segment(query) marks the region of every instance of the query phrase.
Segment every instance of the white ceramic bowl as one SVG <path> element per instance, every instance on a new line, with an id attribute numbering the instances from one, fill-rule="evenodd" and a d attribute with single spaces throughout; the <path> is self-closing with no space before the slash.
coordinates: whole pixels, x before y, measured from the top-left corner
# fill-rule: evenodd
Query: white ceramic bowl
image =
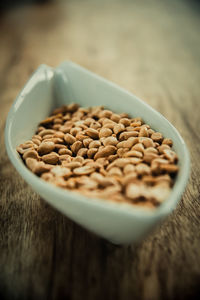
<path id="1" fill-rule="evenodd" d="M 189 153 L 183 140 L 175 128 L 159 113 L 132 94 L 116 85 L 77 65 L 71 62 L 65 62 L 55 69 L 42 64 L 36 71 L 27 83 L 13 104 L 7 118 L 5 134 L 5 139 L 8 155 L 11 161 L 19 173 L 32 188 L 36 192 L 49 203 L 61 212 L 79 224 L 91 231 L 115 243 L 121 244 L 133 242 L 137 242 L 142 238 L 160 221 L 169 214 L 176 206 L 185 188 L 189 174 Z M 102 105 L 116 112 L 128 112 L 132 117 L 136 116 L 140 116 L 153 128 L 161 132 L 167 137 L 171 138 L 174 142 L 174 148 L 179 157 L 179 163 L 180 169 L 175 184 L 169 197 L 163 204 L 154 211 L 150 211 L 146 209 L 99 199 L 91 199 L 69 191 L 54 186 L 42 180 L 28 170 L 16 151 L 16 146 L 31 138 L 35 131 L 38 123 L 50 114 L 53 109 L 69 102 L 76 102 L 85 107 L 89 106 Z"/>

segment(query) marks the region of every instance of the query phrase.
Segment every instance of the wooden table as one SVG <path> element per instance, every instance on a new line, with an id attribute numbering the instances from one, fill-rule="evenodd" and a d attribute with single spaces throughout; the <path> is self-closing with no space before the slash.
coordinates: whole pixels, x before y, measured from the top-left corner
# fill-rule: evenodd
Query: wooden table
<path id="1" fill-rule="evenodd" d="M 45 5 L 35 5 L 16 8 L 0 14 L 0 127 L 1 132 L 0 175 L 0 299 L 124 299 L 191 299 L 200 292 L 200 156 L 200 67 L 200 38 L 199 33 L 200 23 L 198 9 L 194 1 L 161 1 L 157 0 L 141 1 L 74 1 L 53 1 Z M 187 143 L 191 154 L 192 165 L 190 181 L 183 198 L 174 213 L 159 227 L 139 245 L 135 246 L 116 247 L 86 231 L 52 208 L 30 189 L 14 169 L 7 157 L 3 139 L 3 133 L 6 116 L 14 99 L 26 81 L 39 64 L 44 63 L 55 66 L 64 60 L 72 60 L 130 90 L 143 99 L 160 112 L 175 125 Z"/>

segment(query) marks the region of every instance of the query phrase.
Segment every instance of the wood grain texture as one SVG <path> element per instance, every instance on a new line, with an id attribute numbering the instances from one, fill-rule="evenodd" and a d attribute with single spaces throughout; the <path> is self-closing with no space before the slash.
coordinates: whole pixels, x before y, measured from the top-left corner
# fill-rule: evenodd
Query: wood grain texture
<path id="1" fill-rule="evenodd" d="M 192 299 L 200 293 L 200 165 L 199 159 L 200 149 L 200 41 L 199 30 L 200 26 L 199 9 L 192 1 L 161 1 L 157 0 L 141 1 L 74 1 L 53 1 L 45 5 L 31 5 L 10 10 L 0 15 L 0 128 L 1 134 L 0 157 L 0 299 L 116 299 Z M 133 92 L 159 111 L 175 125 L 187 143 L 191 154 L 192 167 L 190 180 L 181 202 L 171 216 L 138 246 L 132 245 L 124 247 L 116 247 L 86 231 L 52 208 L 31 190 L 14 169 L 8 159 L 5 149 L 3 137 L 6 116 L 14 99 L 32 72 L 39 64 L 44 63 L 55 66 L 64 60 L 72 60 L 111 80 Z"/>

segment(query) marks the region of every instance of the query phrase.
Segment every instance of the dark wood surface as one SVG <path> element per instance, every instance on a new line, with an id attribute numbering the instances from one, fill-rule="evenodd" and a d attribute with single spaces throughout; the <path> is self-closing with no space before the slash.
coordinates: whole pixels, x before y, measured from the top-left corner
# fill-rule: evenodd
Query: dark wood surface
<path id="1" fill-rule="evenodd" d="M 0 157 L 0 299 L 124 299 L 192 299 L 200 293 L 200 128 L 200 39 L 199 31 L 200 23 L 198 1 L 161 1 L 157 0 L 141 1 L 74 1 L 52 1 L 44 5 L 30 5 L 26 7 L 19 7 L 0 14 L 0 128 L 1 134 Z M 191 155 L 191 176 L 185 193 L 177 208 L 170 217 L 139 245 L 121 246 L 117 247 L 89 233 L 52 208 L 31 190 L 14 169 L 7 157 L 3 137 L 6 116 L 14 99 L 32 72 L 39 64 L 44 63 L 55 66 L 64 60 L 72 60 L 130 90 L 143 99 L 169 119 L 181 133 L 189 148 Z"/>

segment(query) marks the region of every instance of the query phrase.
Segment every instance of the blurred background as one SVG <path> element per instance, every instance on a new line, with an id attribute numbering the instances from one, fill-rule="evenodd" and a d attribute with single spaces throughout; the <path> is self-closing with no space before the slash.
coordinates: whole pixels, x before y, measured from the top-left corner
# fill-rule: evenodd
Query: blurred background
<path id="1" fill-rule="evenodd" d="M 193 77 L 200 77 L 198 65 L 200 61 L 199 14 L 199 2 L 191 0 L 51 0 L 0 0 L 0 88 L 4 90 L 3 97 L 9 105 L 32 72 L 43 62 L 54 67 L 64 60 L 71 60 L 127 88 L 165 114 L 166 117 L 174 117 L 168 115 L 165 106 L 165 89 L 169 86 L 176 91 L 175 97 L 184 98 L 188 101 L 188 95 L 183 95 L 182 85 L 188 86 L 188 92 L 198 93 L 194 82 Z M 157 102 L 157 97 L 161 99 Z"/>

